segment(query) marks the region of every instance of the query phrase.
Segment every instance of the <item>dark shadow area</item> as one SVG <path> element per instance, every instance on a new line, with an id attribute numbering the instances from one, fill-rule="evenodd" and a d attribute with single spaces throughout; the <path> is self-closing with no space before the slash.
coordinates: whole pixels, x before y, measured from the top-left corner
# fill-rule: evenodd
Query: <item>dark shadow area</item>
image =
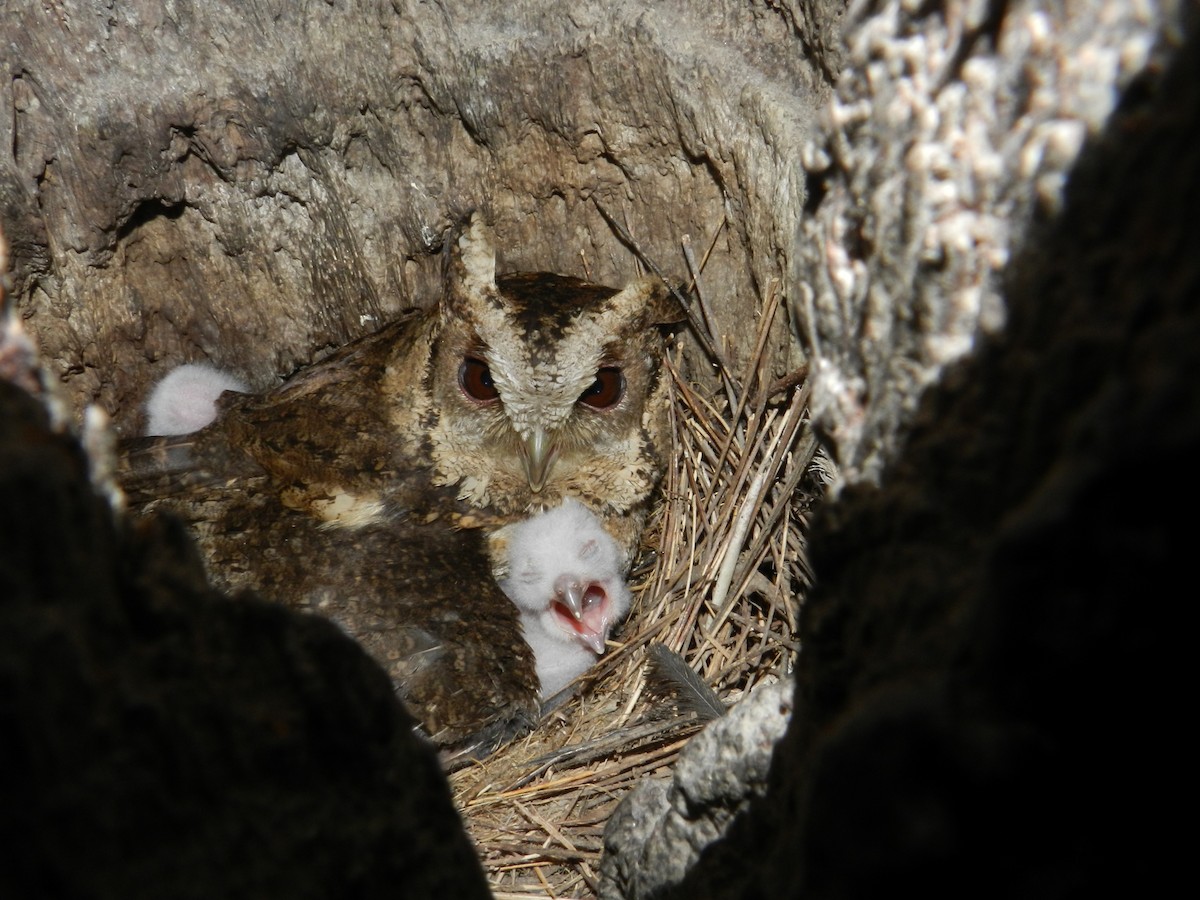
<path id="1" fill-rule="evenodd" d="M 86 460 L 74 440 L 50 431 L 41 404 L 13 384 L 0 378 L 0 771 L 0 897 L 123 898 L 489 896 L 482 870 L 463 830 L 432 749 L 419 741 L 384 672 L 332 623 L 248 598 L 229 600 L 206 585 L 194 544 L 174 520 L 155 519 L 134 530 L 118 527 L 88 481 Z"/>
<path id="2" fill-rule="evenodd" d="M 1072 175 L 1063 214 L 1034 233 L 1008 272 L 1009 329 L 927 395 L 906 449 L 879 489 L 852 489 L 818 516 L 811 544 L 818 584 L 804 612 L 796 713 L 776 756 L 769 796 L 715 844 L 672 896 L 689 898 L 934 896 L 1057 897 L 1153 893 L 1178 878 L 1176 826 L 1167 814 L 1182 786 L 1183 709 L 1169 699 L 1183 682 L 1180 614 L 1189 602 L 1200 432 L 1200 249 L 1194 218 L 1200 201 L 1200 45 L 1193 20 L 1189 38 L 1166 71 L 1138 80 L 1101 138 L 1088 147 Z"/>

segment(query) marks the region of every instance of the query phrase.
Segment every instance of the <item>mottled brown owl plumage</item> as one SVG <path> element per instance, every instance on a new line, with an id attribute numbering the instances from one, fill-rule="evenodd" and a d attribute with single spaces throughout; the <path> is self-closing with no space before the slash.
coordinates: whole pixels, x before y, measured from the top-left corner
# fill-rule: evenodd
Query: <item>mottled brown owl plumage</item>
<path id="1" fill-rule="evenodd" d="M 328 615 L 356 637 L 391 673 L 403 698 L 438 743 L 453 745 L 514 731 L 537 714 L 538 685 L 529 648 L 522 642 L 516 609 L 494 583 L 492 559 L 501 559 L 505 525 L 574 496 L 596 513 L 630 558 L 659 477 L 667 424 L 665 389 L 658 370 L 664 343 L 656 325 L 679 320 L 678 309 L 661 283 L 646 279 L 619 290 L 545 272 L 496 277 L 490 231 L 476 215 L 449 244 L 447 275 L 441 302 L 356 341 L 262 395 L 223 394 L 216 421 L 192 435 L 134 440 L 123 445 L 119 469 L 132 508 L 144 512 L 166 508 L 185 518 L 198 540 L 213 580 L 230 590 L 251 589 L 284 604 Z"/>

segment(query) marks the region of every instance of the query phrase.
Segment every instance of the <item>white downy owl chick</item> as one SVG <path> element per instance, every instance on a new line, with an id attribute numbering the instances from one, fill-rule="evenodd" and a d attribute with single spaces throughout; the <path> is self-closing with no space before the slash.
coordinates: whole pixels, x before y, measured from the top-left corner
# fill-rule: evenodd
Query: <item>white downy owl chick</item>
<path id="1" fill-rule="evenodd" d="M 152 390 L 145 404 L 147 416 L 145 435 L 170 435 L 185 434 L 200 430 L 213 421 L 217 415 L 216 401 L 224 391 L 248 392 L 249 388 L 235 377 L 208 364 L 199 363 L 179 365 L 161 379 Z"/>
<path id="2" fill-rule="evenodd" d="M 519 607 L 524 636 L 534 653 L 542 698 L 547 700 L 594 664 L 604 651 L 609 629 L 627 613 L 632 599 L 622 573 L 622 554 L 615 540 L 604 530 L 596 516 L 576 500 L 568 498 L 558 507 L 512 525 L 507 530 L 508 577 L 500 582 L 501 589 Z"/>

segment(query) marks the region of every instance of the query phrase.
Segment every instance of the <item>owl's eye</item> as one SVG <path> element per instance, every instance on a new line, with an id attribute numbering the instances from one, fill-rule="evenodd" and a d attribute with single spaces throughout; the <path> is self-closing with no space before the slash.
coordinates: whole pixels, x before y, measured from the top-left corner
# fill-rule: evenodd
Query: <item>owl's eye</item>
<path id="1" fill-rule="evenodd" d="M 499 393 L 494 384 L 488 365 L 483 361 L 474 357 L 466 357 L 461 364 L 459 371 L 459 381 L 461 389 L 471 398 L 480 402 L 489 402 L 498 398 Z"/>
<path id="2" fill-rule="evenodd" d="M 625 379 L 620 369 L 615 367 L 602 367 L 598 371 L 594 382 L 579 396 L 579 401 L 595 409 L 602 410 L 610 409 L 618 404 L 623 397 L 625 389 Z"/>

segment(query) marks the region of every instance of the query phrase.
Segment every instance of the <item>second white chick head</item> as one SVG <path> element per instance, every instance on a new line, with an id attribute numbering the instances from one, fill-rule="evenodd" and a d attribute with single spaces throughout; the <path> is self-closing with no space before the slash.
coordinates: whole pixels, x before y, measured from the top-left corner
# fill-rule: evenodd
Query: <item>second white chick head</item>
<path id="1" fill-rule="evenodd" d="M 237 378 L 208 364 L 181 364 L 163 377 L 153 388 L 146 402 L 147 423 L 145 429 L 145 435 L 174 435 L 190 433 L 202 429 L 217 417 L 216 401 L 224 391 L 248 392 L 248 388 Z"/>
<path id="2" fill-rule="evenodd" d="M 508 576 L 499 585 L 520 610 L 525 638 L 534 651 L 542 698 L 549 698 L 592 665 L 604 651 L 609 630 L 627 613 L 632 598 L 623 578 L 621 549 L 593 513 L 570 497 L 562 505 L 511 526 L 507 530 Z"/>

